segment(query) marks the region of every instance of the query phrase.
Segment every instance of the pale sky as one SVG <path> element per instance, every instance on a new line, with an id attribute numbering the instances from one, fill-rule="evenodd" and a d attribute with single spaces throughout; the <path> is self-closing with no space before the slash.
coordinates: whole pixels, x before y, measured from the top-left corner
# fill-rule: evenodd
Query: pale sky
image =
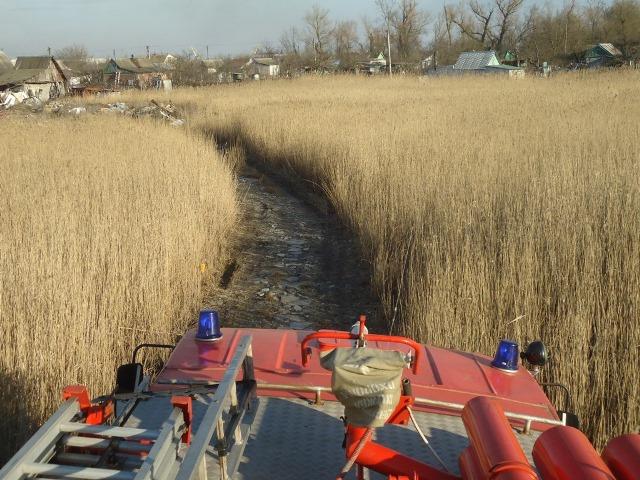
<path id="1" fill-rule="evenodd" d="M 48 46 L 53 50 L 72 44 L 84 45 L 93 56 L 110 57 L 114 49 L 118 57 L 144 54 L 146 45 L 150 46 L 152 52 L 181 52 L 193 46 L 204 56 L 208 44 L 210 56 L 249 52 L 267 40 L 277 46 L 282 32 L 293 25 L 301 26 L 304 15 L 315 3 L 330 10 L 333 20 L 352 19 L 358 21 L 365 15 L 373 19 L 376 15 L 374 0 L 0 0 L 0 16 L 2 23 L 0 30 L 0 49 L 10 56 L 46 54 Z M 418 0 L 422 8 L 433 11 L 441 8 L 444 0 Z"/>

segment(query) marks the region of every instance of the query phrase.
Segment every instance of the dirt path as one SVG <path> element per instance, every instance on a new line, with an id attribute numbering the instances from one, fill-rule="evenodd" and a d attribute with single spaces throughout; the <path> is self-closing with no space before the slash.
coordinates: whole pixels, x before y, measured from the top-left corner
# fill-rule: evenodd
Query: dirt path
<path id="1" fill-rule="evenodd" d="M 234 261 L 229 265 L 220 284 L 206 301 L 205 306 L 218 309 L 224 326 L 298 329 L 347 328 L 355 322 L 359 313 L 366 313 L 372 325 L 376 323 L 377 308 L 375 300 L 369 292 L 369 269 L 361 261 L 354 245 L 347 233 L 331 215 L 324 215 L 295 196 L 285 187 L 257 171 L 248 168 L 239 179 L 242 216 Z"/>

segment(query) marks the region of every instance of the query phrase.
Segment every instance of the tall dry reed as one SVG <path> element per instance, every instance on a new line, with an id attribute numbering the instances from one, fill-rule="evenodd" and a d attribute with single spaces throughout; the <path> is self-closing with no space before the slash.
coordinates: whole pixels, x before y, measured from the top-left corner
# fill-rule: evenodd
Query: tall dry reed
<path id="1" fill-rule="evenodd" d="M 503 78 L 419 79 L 320 78 L 181 91 L 170 94 L 174 100 L 192 112 L 192 126 L 240 141 L 259 159 L 313 181 L 328 193 L 341 217 L 352 227 L 374 269 L 374 285 L 382 301 L 391 329 L 431 344 L 493 354 L 498 339 L 506 335 L 524 343 L 542 337 L 553 354 L 544 379 L 568 384 L 586 430 L 599 446 L 610 436 L 640 428 L 640 105 L 640 73 L 614 73 L 559 76 L 555 78 L 512 81 Z"/>
<path id="2" fill-rule="evenodd" d="M 26 439 L 27 435 L 59 404 L 61 388 L 68 383 L 86 384 L 97 395 L 113 389 L 115 366 L 128 361 L 134 344 L 146 341 L 172 342 L 177 334 L 182 333 L 200 304 L 205 282 L 224 260 L 228 237 L 236 217 L 235 188 L 231 172 L 209 143 L 180 131 L 148 122 L 106 117 L 77 120 L 3 119 L 0 147 L 0 346 L 0 462 Z"/>

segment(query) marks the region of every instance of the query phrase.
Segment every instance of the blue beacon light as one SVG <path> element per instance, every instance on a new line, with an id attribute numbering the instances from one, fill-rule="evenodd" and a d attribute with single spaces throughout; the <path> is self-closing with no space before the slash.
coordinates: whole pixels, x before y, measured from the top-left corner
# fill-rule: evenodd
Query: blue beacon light
<path id="1" fill-rule="evenodd" d="M 200 312 L 196 336 L 196 340 L 203 341 L 214 342 L 222 338 L 223 335 L 221 331 L 218 312 L 214 310 L 202 310 Z"/>
<path id="2" fill-rule="evenodd" d="M 519 348 L 517 343 L 509 340 L 501 340 L 499 344 L 494 358 L 491 364 L 493 367 L 510 373 L 516 372 L 518 368 Z"/>

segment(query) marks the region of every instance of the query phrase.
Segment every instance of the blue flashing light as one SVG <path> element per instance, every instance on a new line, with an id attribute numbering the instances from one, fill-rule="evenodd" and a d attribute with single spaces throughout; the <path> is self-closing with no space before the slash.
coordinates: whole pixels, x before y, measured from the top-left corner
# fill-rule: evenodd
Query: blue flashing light
<path id="1" fill-rule="evenodd" d="M 211 342 L 219 340 L 223 335 L 220 328 L 220 324 L 218 312 L 214 310 L 202 310 L 200 313 L 196 336 L 196 340 L 205 341 L 211 341 Z"/>
<path id="2" fill-rule="evenodd" d="M 510 372 L 514 372 L 518 370 L 519 347 L 517 343 L 509 340 L 501 340 L 498 346 L 494 359 L 491 363 L 492 366 L 499 369 Z"/>

